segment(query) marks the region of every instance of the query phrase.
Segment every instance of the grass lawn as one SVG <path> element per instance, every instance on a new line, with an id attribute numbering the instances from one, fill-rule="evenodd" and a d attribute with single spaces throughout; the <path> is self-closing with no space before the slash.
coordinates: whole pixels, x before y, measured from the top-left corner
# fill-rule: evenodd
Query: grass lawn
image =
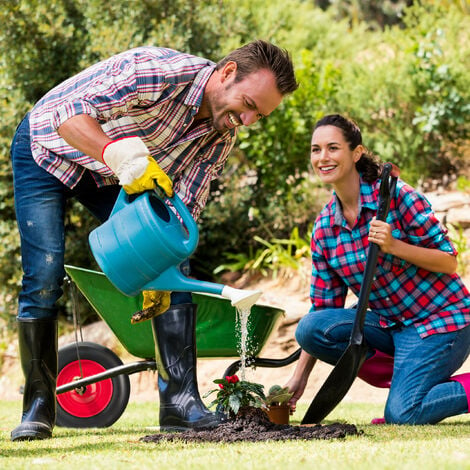
<path id="1" fill-rule="evenodd" d="M 73 470 L 86 468 L 95 469 L 210 469 L 334 469 L 411 469 L 470 469 L 470 415 L 465 415 L 447 420 L 435 426 L 373 426 L 368 424 L 373 417 L 381 416 L 382 406 L 365 404 L 342 404 L 331 414 L 327 422 L 340 421 L 356 424 L 363 434 L 341 440 L 219 444 L 196 444 L 168 443 L 152 444 L 139 442 L 139 437 L 156 433 L 157 407 L 152 403 L 131 403 L 117 423 L 110 428 L 84 430 L 56 428 L 53 439 L 45 441 L 10 443 L 10 431 L 18 423 L 21 410 L 19 402 L 0 402 L 0 469 L 19 469 L 40 468 Z M 292 424 L 298 423 L 306 410 L 307 404 L 301 404 Z"/>

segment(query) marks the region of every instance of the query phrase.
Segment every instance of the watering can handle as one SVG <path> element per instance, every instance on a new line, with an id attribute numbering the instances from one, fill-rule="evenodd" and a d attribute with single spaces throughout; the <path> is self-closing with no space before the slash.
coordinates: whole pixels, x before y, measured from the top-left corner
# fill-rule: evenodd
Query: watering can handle
<path id="1" fill-rule="evenodd" d="M 154 181 L 156 186 L 153 190 L 154 194 L 161 200 L 168 199 L 180 216 L 185 226 L 188 233 L 188 238 L 183 242 L 186 246 L 191 245 L 188 249 L 192 252 L 196 249 L 199 239 L 199 234 L 197 224 L 186 206 L 175 191 L 172 197 L 167 196 L 163 189 L 155 179 Z"/>
<path id="2" fill-rule="evenodd" d="M 191 248 L 190 251 L 194 251 L 198 243 L 199 239 L 199 233 L 197 225 L 189 210 L 180 198 L 175 192 L 173 197 L 165 197 L 169 200 L 180 216 L 188 232 L 188 237 L 183 243 L 186 245 L 191 244 Z M 156 195 L 161 198 L 158 191 L 154 190 Z"/>
<path id="3" fill-rule="evenodd" d="M 110 215 L 110 217 L 123 208 L 129 203 L 127 193 L 121 188 Z"/>

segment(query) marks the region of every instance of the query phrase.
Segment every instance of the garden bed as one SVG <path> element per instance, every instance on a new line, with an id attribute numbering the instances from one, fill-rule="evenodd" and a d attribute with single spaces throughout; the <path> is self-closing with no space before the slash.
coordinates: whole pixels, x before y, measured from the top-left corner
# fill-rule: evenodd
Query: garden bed
<path id="1" fill-rule="evenodd" d="M 199 428 L 177 433 L 168 433 L 164 432 L 143 437 L 141 441 L 151 443 L 180 441 L 185 442 L 221 442 L 228 443 L 245 441 L 246 442 L 301 440 L 308 440 L 319 439 L 323 440 L 344 438 L 349 435 L 358 435 L 362 433 L 356 429 L 356 425 L 337 423 L 326 425 L 300 426 L 275 424 L 269 421 L 265 412 L 258 408 L 245 407 L 241 409 L 234 419 L 230 419 L 215 428 Z"/>

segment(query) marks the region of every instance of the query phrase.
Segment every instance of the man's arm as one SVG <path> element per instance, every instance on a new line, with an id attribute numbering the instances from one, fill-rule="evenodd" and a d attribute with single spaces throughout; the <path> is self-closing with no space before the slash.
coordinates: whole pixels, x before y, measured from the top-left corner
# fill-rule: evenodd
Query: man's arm
<path id="1" fill-rule="evenodd" d="M 68 144 L 87 155 L 103 163 L 102 154 L 103 148 L 112 141 L 104 132 L 98 122 L 91 116 L 84 114 L 80 114 L 72 117 L 63 123 L 58 129 L 59 134 Z"/>
<path id="2" fill-rule="evenodd" d="M 174 193 L 172 180 L 163 171 L 158 164 L 151 156 L 144 142 L 138 137 L 129 137 L 113 141 L 106 135 L 97 121 L 90 116 L 83 114 L 71 117 L 58 128 L 58 132 L 67 143 L 87 155 L 107 165 L 119 179 L 120 183 L 128 194 L 138 193 L 155 188 L 157 184 L 163 189 L 167 196 L 172 197 Z"/>

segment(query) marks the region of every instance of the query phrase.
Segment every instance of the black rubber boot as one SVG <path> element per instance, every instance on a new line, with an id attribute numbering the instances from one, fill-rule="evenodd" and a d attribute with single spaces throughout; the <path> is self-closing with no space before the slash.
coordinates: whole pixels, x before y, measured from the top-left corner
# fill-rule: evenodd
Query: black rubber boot
<path id="1" fill-rule="evenodd" d="M 198 389 L 196 371 L 196 363 L 197 359 L 195 337 L 196 315 L 197 305 L 188 303 L 171 306 L 165 313 L 152 319 L 152 325 L 156 348 L 156 359 L 158 371 L 158 383 L 160 402 L 160 429 L 167 431 L 182 431 L 193 428 L 202 427 L 214 427 L 221 423 L 222 416 L 209 411 L 202 402 Z"/>
<path id="2" fill-rule="evenodd" d="M 57 339 L 57 321 L 52 319 L 42 320 L 18 320 L 18 335 L 21 364 L 25 378 L 22 421 L 11 433 L 11 441 L 47 439 L 51 437 L 56 417 L 56 382 L 58 366 Z"/>

